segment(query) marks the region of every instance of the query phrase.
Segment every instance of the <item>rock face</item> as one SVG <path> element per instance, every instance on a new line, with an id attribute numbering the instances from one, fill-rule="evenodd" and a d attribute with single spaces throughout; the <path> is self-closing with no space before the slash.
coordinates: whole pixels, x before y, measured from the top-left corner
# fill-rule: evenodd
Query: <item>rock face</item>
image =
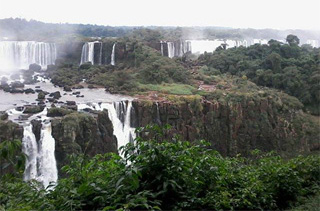
<path id="1" fill-rule="evenodd" d="M 5 140 L 10 140 L 8 141 L 15 140 L 22 140 L 23 134 L 23 128 L 17 124 L 12 122 L 13 121 L 1 120 L 0 121 L 0 143 Z"/>
<path id="2" fill-rule="evenodd" d="M 52 120 L 52 134 L 55 139 L 56 147 L 55 152 L 58 168 L 59 169 L 68 162 L 67 157 L 73 153 L 83 153 L 90 156 L 101 153 L 113 152 L 117 152 L 117 140 L 113 133 L 113 127 L 111 122 L 109 119 L 107 111 L 99 112 L 95 115 L 93 115 L 82 113 L 75 113 L 69 114 L 61 118 L 57 118 Z"/>
<path id="3" fill-rule="evenodd" d="M 286 111 L 273 100 L 268 98 L 259 100 L 249 99 L 236 103 L 228 102 L 217 102 L 204 100 L 200 101 L 193 101 L 178 103 L 161 102 L 157 103 L 136 101 L 133 102 L 134 113 L 135 117 L 130 119 L 136 119 L 130 123 L 136 127 L 140 127 L 149 124 L 158 124 L 163 125 L 168 124 L 173 126 L 172 131 L 181 135 L 185 140 L 192 141 L 203 139 L 211 142 L 213 148 L 217 150 L 224 155 L 228 155 L 233 156 L 239 153 L 246 156 L 252 149 L 259 149 L 263 151 L 268 151 L 275 150 L 279 152 L 286 153 L 311 150 L 316 141 L 319 136 L 318 125 L 311 121 L 309 116 L 301 111 L 297 110 Z"/>

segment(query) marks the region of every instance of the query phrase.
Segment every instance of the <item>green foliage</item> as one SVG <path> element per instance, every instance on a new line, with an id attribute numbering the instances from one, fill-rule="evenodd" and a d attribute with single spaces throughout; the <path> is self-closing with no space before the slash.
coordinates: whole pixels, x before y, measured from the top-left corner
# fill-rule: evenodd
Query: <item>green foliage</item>
<path id="1" fill-rule="evenodd" d="M 201 141 L 193 143 L 182 141 L 176 136 L 169 140 L 166 134 L 170 127 L 148 126 L 137 130 L 140 135 L 135 142 L 128 144 L 121 149 L 123 157 L 113 154 L 97 155 L 90 159 L 82 155 L 71 155 L 70 164 L 62 168 L 68 177 L 60 179 L 54 190 L 37 190 L 37 185 L 33 183 L 28 184 L 16 179 L 0 182 L 0 201 L 2 209 L 15 210 L 86 210 L 163 209 L 167 210 L 186 209 L 239 210 L 268 209 L 285 209 L 291 206 L 299 198 L 319 192 L 320 156 L 301 156 L 286 161 L 273 153 L 263 154 L 258 151 L 253 151 L 250 158 L 237 157 L 231 158 L 225 158 L 211 148 L 207 142 Z M 148 139 L 141 138 L 147 133 Z"/>
<path id="2" fill-rule="evenodd" d="M 139 84 L 139 90 L 142 91 L 148 91 L 146 90 L 156 91 L 167 94 L 182 95 L 191 95 L 196 92 L 196 88 L 193 87 L 189 85 L 183 84 L 170 83 L 172 84 L 165 83 L 161 83 L 163 84 Z"/>
<path id="3" fill-rule="evenodd" d="M 206 53 L 200 56 L 198 60 L 203 67 L 199 70 L 203 72 L 208 72 L 208 69 L 212 68 L 216 69 L 222 73 L 226 73 L 238 76 L 246 75 L 248 79 L 260 86 L 265 86 L 282 90 L 288 94 L 298 98 L 312 114 L 319 115 L 319 76 L 319 61 L 320 48 L 311 48 L 307 46 L 298 47 L 299 39 L 296 35 L 288 35 L 287 40 L 289 44 L 284 44 L 274 40 L 270 40 L 268 45 L 254 45 L 247 48 L 242 47 L 229 49 L 212 53 Z M 206 75 L 212 76 L 216 74 L 210 73 Z"/>
<path id="4" fill-rule="evenodd" d="M 8 141 L 6 140 L 0 143 L 0 169 L 1 167 L 0 177 L 4 176 L 2 175 L 9 176 L 5 174 L 8 173 L 10 177 L 10 175 L 16 175 L 21 176 L 24 168 L 25 158 L 25 154 L 21 153 L 22 147 L 21 141 L 17 140 Z"/>
<path id="5" fill-rule="evenodd" d="M 136 57 L 136 64 L 139 69 L 142 69 L 138 72 L 142 83 L 151 83 L 158 84 L 163 82 L 170 83 L 174 82 L 187 83 L 190 77 L 188 71 L 181 65 L 174 60 L 160 55 L 159 52 L 147 46 L 141 45 L 137 46 L 134 52 L 134 56 Z"/>

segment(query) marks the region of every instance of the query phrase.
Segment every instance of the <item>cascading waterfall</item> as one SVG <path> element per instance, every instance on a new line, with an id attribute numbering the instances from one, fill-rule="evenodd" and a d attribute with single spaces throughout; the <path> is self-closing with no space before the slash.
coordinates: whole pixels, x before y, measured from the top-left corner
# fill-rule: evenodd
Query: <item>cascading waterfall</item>
<path id="1" fill-rule="evenodd" d="M 134 140 L 136 136 L 134 130 L 135 132 L 135 128 L 131 127 L 131 117 L 132 103 L 130 100 L 126 105 L 126 102 L 122 101 L 118 102 L 114 102 L 113 104 L 107 103 L 101 104 L 102 111 L 103 109 L 107 109 L 108 110 L 108 114 L 110 119 L 113 124 L 114 130 L 114 134 L 117 138 L 118 142 L 118 148 L 119 148 Z"/>
<path id="2" fill-rule="evenodd" d="M 98 43 L 99 45 L 99 59 L 98 64 L 101 64 L 102 56 L 102 43 L 98 41 L 93 41 L 95 42 L 86 42 L 83 46 L 82 48 L 81 59 L 80 65 L 89 62 L 91 62 L 92 66 L 93 65 L 95 64 L 94 60 L 95 56 L 95 44 Z"/>
<path id="3" fill-rule="evenodd" d="M 22 149 L 27 158 L 26 157 L 24 176 L 24 180 L 26 181 L 34 179 L 36 179 L 38 175 L 37 165 L 38 149 L 38 145 L 36 141 L 36 138 L 32 130 L 32 124 L 31 124 L 24 126 L 24 129 L 22 143 Z"/>
<path id="4" fill-rule="evenodd" d="M 164 42 L 162 41 L 160 41 L 161 55 L 164 56 L 164 51 L 163 46 Z"/>
<path id="5" fill-rule="evenodd" d="M 154 103 L 156 104 L 157 113 L 156 111 L 157 114 L 156 119 L 156 123 L 159 125 L 161 125 L 160 113 L 159 106 L 158 102 Z"/>
<path id="6" fill-rule="evenodd" d="M 37 143 L 35 136 L 32 130 L 32 124 L 24 126 L 24 136 L 22 141 L 23 147 L 23 151 L 27 156 L 24 175 L 24 180 L 28 181 L 34 179 L 42 183 L 45 188 L 52 182 L 56 183 L 58 178 L 58 172 L 56 164 L 55 153 L 55 141 L 51 134 L 51 123 L 42 122 L 41 137 L 39 143 Z"/>
<path id="7" fill-rule="evenodd" d="M 88 108 L 101 111 L 105 109 L 109 112 L 108 113 L 109 118 L 113 125 L 113 133 L 116 137 L 118 142 L 118 148 L 125 145 L 130 142 L 132 142 L 136 138 L 135 129 L 136 128 L 132 127 L 131 126 L 132 101 L 119 101 L 121 102 L 105 103 L 93 103 L 90 105 L 78 105 L 78 109 L 81 110 Z"/>
<path id="8" fill-rule="evenodd" d="M 115 49 L 116 43 L 114 43 L 112 49 L 111 59 L 111 63 L 110 64 L 114 66 L 115 64 Z"/>
<path id="9" fill-rule="evenodd" d="M 168 50 L 168 56 L 169 58 L 173 58 L 175 55 L 175 47 L 173 42 L 167 42 Z"/>
<path id="10" fill-rule="evenodd" d="M 57 168 L 55 156 L 55 141 L 51 133 L 52 131 L 51 122 L 47 123 L 42 124 L 40 144 L 39 151 L 39 182 L 40 180 L 43 184 L 45 188 L 46 187 L 51 183 L 49 182 L 57 182 L 58 177 L 58 173 Z"/>
<path id="11" fill-rule="evenodd" d="M 39 65 L 44 69 L 46 69 L 48 65 L 54 64 L 57 56 L 56 47 L 55 43 L 48 43 L 32 41 L 0 41 L 0 69 L 4 70 L 19 69 L 28 69 L 30 64 L 34 64 L 35 63 Z"/>

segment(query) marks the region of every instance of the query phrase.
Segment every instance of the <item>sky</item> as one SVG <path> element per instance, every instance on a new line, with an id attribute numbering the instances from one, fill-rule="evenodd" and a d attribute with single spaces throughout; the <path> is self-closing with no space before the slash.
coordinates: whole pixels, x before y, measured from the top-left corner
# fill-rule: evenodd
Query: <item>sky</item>
<path id="1" fill-rule="evenodd" d="M 117 26 L 205 26 L 217 26 L 239 28 L 255 28 L 260 29 L 264 28 L 285 29 L 303 29 L 320 30 L 320 0 L 190 0 L 111 0 L 45 0 L 0 0 L 0 19 L 14 17 L 24 18 L 28 20 L 32 19 L 50 23 L 78 23 Z"/>

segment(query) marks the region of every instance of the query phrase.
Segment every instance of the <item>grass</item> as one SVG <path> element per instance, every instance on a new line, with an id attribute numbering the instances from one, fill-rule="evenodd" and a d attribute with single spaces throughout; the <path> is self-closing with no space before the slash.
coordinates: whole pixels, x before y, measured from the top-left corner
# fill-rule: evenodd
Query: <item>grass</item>
<path id="1" fill-rule="evenodd" d="M 167 83 L 163 83 L 161 84 L 139 84 L 139 88 L 140 90 L 151 91 L 156 91 L 161 92 L 166 94 L 183 95 L 191 95 L 193 94 L 198 90 L 192 86 L 184 84 L 179 84 L 173 83 L 169 84 Z"/>

